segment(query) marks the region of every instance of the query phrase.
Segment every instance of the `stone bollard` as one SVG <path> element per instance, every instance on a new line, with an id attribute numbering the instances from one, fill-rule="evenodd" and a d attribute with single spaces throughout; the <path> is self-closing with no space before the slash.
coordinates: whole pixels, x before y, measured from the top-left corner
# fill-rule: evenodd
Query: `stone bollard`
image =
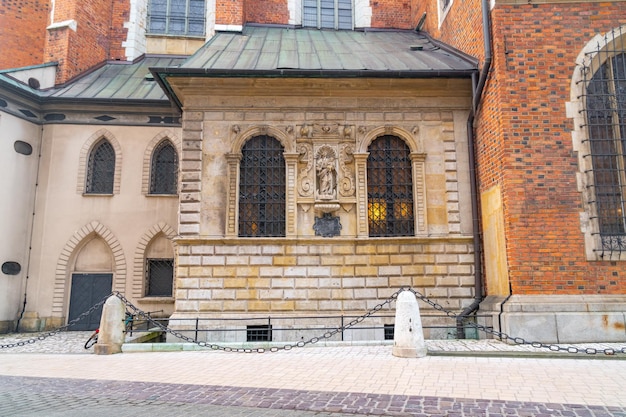
<path id="1" fill-rule="evenodd" d="M 424 339 L 419 307 L 415 296 L 411 291 L 407 290 L 399 294 L 396 301 L 396 311 L 394 329 L 394 344 L 392 352 L 393 356 L 408 358 L 424 357 L 427 353 Z"/>
<path id="2" fill-rule="evenodd" d="M 100 355 L 112 354 L 121 352 L 121 347 L 124 342 L 125 336 L 125 326 L 124 322 L 125 318 L 125 307 L 123 302 L 116 296 L 110 296 L 105 303 L 103 307 L 97 343 L 94 346 L 94 353 Z"/>

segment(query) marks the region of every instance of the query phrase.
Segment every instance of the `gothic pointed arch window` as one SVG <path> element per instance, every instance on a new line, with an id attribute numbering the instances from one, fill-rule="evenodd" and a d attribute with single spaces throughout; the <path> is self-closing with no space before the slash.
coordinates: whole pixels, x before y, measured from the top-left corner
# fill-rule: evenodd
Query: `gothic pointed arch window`
<path id="1" fill-rule="evenodd" d="M 242 149 L 242 156 L 240 165 L 239 204 L 239 237 L 278 237 L 285 236 L 286 171 L 283 146 L 277 139 L 266 135 L 260 135 L 252 138 L 245 143 Z"/>
<path id="2" fill-rule="evenodd" d="M 397 236 L 414 236 L 414 214 L 412 168 L 409 146 L 400 138 L 392 135 L 384 135 L 373 140 L 368 149 L 369 155 L 367 161 L 367 188 L 369 236 L 374 237 Z"/>
<path id="3" fill-rule="evenodd" d="M 87 166 L 86 185 L 85 189 L 87 194 L 113 194 L 116 157 L 114 148 L 109 141 L 103 138 L 95 144 L 90 153 Z"/>
<path id="4" fill-rule="evenodd" d="M 607 57 L 594 68 L 594 60 L 590 60 L 590 65 L 585 72 L 586 79 L 585 106 L 586 119 L 590 157 L 592 169 L 587 171 L 591 210 L 590 218 L 594 223 L 594 233 L 598 235 L 600 244 L 597 249 L 602 255 L 626 252 L 626 50 L 602 51 Z M 617 41 L 612 44 L 617 46 Z"/>
<path id="5" fill-rule="evenodd" d="M 178 156 L 175 148 L 169 140 L 164 140 L 155 148 L 151 158 L 150 175 L 150 185 L 149 194 L 177 194 L 178 170 Z"/>

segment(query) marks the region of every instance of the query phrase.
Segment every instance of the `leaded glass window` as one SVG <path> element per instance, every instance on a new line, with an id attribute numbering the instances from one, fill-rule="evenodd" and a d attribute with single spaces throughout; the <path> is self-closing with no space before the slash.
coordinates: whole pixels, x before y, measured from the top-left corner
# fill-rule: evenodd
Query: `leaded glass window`
<path id="1" fill-rule="evenodd" d="M 284 150 L 279 141 L 270 136 L 263 135 L 254 137 L 243 146 L 240 167 L 239 207 L 239 236 L 246 237 L 275 236 L 285 236 L 285 162 L 283 154 Z"/>
<path id="2" fill-rule="evenodd" d="M 173 276 L 174 266 L 173 259 L 146 259 L 146 296 L 152 296 L 171 297 L 173 292 Z"/>
<path id="3" fill-rule="evenodd" d="M 204 36 L 205 32 L 205 0 L 150 0 L 148 11 L 148 34 L 156 34 L 186 36 Z"/>
<path id="4" fill-rule="evenodd" d="M 109 141 L 102 139 L 94 146 L 89 156 L 87 169 L 86 190 L 87 194 L 113 194 L 115 167 L 115 152 Z"/>
<path id="5" fill-rule="evenodd" d="M 340 29 L 353 30 L 353 11 L 352 0 L 303 0 L 303 8 L 302 27 L 313 27 L 321 29 Z"/>
<path id="6" fill-rule="evenodd" d="M 412 166 L 410 156 L 410 149 L 404 141 L 396 136 L 386 135 L 376 139 L 370 144 L 367 165 L 368 216 L 369 228 L 369 235 L 373 237 L 396 236 L 414 236 L 414 230 Z"/>
<path id="7" fill-rule="evenodd" d="M 592 180 L 593 193 L 595 200 L 591 202 L 595 207 L 593 218 L 597 219 L 599 234 L 603 252 L 626 252 L 626 217 L 625 213 L 626 193 L 626 53 L 619 53 L 607 59 L 594 73 L 588 84 L 586 94 L 586 114 L 593 171 Z"/>
<path id="8" fill-rule="evenodd" d="M 170 141 L 165 140 L 158 145 L 154 151 L 152 156 L 150 178 L 150 194 L 177 194 L 178 163 L 178 156 L 176 150 Z"/>

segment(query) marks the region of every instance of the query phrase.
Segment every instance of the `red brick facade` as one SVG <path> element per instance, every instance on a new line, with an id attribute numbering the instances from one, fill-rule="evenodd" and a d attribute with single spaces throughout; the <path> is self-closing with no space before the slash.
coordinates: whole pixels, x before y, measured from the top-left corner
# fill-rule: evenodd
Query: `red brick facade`
<path id="1" fill-rule="evenodd" d="M 2 0 L 0 8 L 0 69 L 14 68 L 39 64 L 43 63 L 44 47 L 49 15 L 49 0 Z"/>
<path id="2" fill-rule="evenodd" d="M 253 23 L 278 24 L 287 24 L 289 21 L 289 12 L 287 4 L 284 0 L 267 0 L 262 2 L 256 1 L 247 2 L 246 7 L 246 22 Z"/>
<path id="3" fill-rule="evenodd" d="M 597 33 L 604 34 L 626 22 L 626 2 L 586 3 L 570 2 L 557 4 L 515 5 L 498 4 L 491 12 L 493 41 L 493 63 L 476 122 L 476 146 L 480 193 L 496 185 L 500 187 L 503 201 L 509 277 L 513 294 L 623 294 L 626 290 L 623 263 L 586 259 L 580 214 L 583 209 L 581 195 L 577 188 L 578 156 L 572 146 L 572 121 L 566 116 L 566 102 L 571 100 L 571 82 L 578 54 Z M 436 14 L 428 19 L 427 29 L 445 42 L 482 59 L 482 30 L 480 0 L 456 1 L 440 29 L 435 29 L 438 24 Z M 432 0 L 427 8 L 436 7 Z"/>
<path id="4" fill-rule="evenodd" d="M 216 8 L 215 13 L 217 25 L 244 25 L 244 0 L 226 0 L 216 2 Z"/>

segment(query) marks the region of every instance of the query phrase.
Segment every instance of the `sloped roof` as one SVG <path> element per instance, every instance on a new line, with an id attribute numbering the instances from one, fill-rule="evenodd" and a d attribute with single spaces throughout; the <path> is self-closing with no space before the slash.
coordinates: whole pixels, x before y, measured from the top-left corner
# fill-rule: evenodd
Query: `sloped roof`
<path id="1" fill-rule="evenodd" d="M 65 87 L 48 91 L 47 97 L 64 98 L 107 100 L 168 100 L 163 91 L 151 76 L 149 68 L 161 66 L 177 66 L 184 62 L 185 57 L 167 57 L 148 56 L 133 63 L 121 62 L 110 62 L 69 83 Z"/>
<path id="2" fill-rule="evenodd" d="M 242 33 L 218 33 L 173 73 L 181 74 L 200 70 L 206 74 L 228 71 L 233 76 L 249 73 L 289 76 L 292 71 L 294 75 L 335 75 L 368 76 L 368 74 L 380 76 L 447 76 L 466 76 L 478 68 L 475 61 L 434 41 L 424 34 L 413 31 L 343 31 L 272 27 L 246 26 Z"/>
<path id="3" fill-rule="evenodd" d="M 180 65 L 188 57 L 158 56 L 145 56 L 133 62 L 121 61 L 110 61 L 69 81 L 65 85 L 48 89 L 37 90 L 11 76 L 13 72 L 23 69 L 7 70 L 0 72 L 0 84 L 21 92 L 36 100 L 48 100 L 61 99 L 107 101 L 132 100 L 147 101 L 169 101 L 159 85 L 154 80 L 149 70 L 150 67 L 166 66 L 171 67 Z"/>

